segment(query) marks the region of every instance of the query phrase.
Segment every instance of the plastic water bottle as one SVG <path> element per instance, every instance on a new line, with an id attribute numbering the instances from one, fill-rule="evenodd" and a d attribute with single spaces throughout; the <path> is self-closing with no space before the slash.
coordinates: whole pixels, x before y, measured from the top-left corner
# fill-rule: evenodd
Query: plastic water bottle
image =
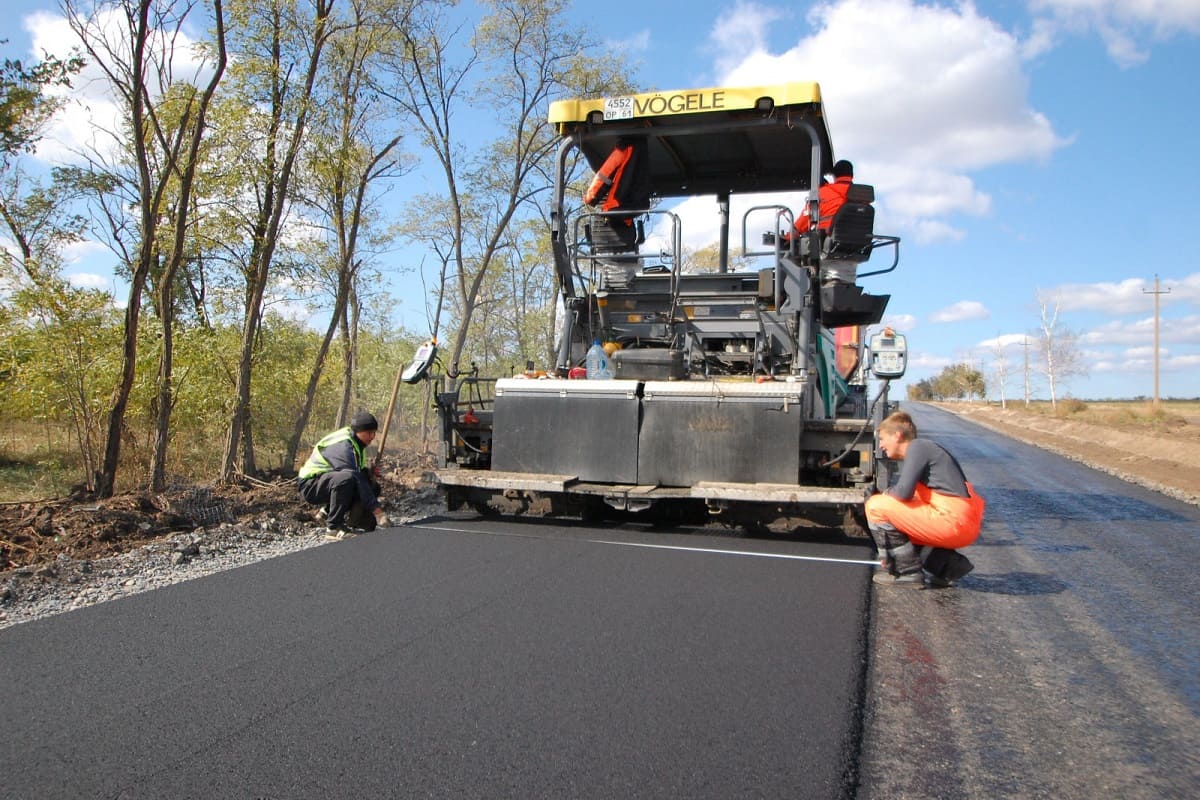
<path id="1" fill-rule="evenodd" d="M 587 352 L 585 360 L 587 375 L 587 379 L 611 379 L 613 376 L 610 370 L 607 356 L 598 338 Z"/>

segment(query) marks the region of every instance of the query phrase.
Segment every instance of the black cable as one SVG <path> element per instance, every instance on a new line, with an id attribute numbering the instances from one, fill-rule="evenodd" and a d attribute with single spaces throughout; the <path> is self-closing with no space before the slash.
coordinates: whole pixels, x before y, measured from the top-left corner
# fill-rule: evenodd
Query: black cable
<path id="1" fill-rule="evenodd" d="M 885 379 L 882 386 L 868 409 L 867 417 L 856 435 L 844 451 L 834 458 L 822 464 L 821 467 L 828 467 L 838 463 L 852 451 L 863 435 L 873 419 L 875 407 L 885 394 L 890 383 L 890 379 Z"/>

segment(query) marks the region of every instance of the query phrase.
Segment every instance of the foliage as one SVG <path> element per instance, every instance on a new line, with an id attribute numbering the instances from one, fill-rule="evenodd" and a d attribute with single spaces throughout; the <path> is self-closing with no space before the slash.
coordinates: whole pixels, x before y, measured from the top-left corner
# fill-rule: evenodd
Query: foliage
<path id="1" fill-rule="evenodd" d="M 686 249 L 683 255 L 683 271 L 705 273 L 718 271 L 720 250 L 718 241 L 690 252 Z M 736 271 L 748 269 L 753 262 L 751 258 L 740 255 L 741 251 L 739 247 L 736 253 L 731 245 L 727 267 L 728 271 Z"/>
<path id="2" fill-rule="evenodd" d="M 38 287 L 30 285 L 13 293 L 0 310 L 0 405 L 6 418 L 64 424 L 72 433 L 73 443 L 80 460 L 80 470 L 76 477 L 86 482 L 98 466 L 103 416 L 119 369 L 114 354 L 119 352 L 120 329 L 111 311 L 110 298 L 98 292 L 76 289 L 57 281 Z"/>
<path id="3" fill-rule="evenodd" d="M 7 165 L 12 158 L 23 152 L 30 152 L 41 137 L 44 125 L 63 102 L 61 97 L 46 93 L 45 88 L 57 86 L 69 86 L 71 77 L 83 67 L 84 61 L 77 57 L 62 60 L 48 56 L 44 61 L 26 67 L 20 60 L 5 59 L 0 67 L 0 161 Z M 0 44 L 5 44 L 8 40 L 0 40 Z"/>
<path id="4" fill-rule="evenodd" d="M 1088 406 L 1084 401 L 1074 398 L 1066 398 L 1058 404 L 1057 414 L 1061 416 L 1068 416 L 1081 413 L 1086 410 Z"/>
<path id="5" fill-rule="evenodd" d="M 445 8 L 431 4 L 422 8 L 405 34 L 405 52 L 388 67 L 395 86 L 380 88 L 390 93 L 413 120 L 415 130 L 439 162 L 445 178 L 445 195 L 424 200 L 422 208 L 435 207 L 446 223 L 431 229 L 428 216 L 412 217 L 406 227 L 415 240 L 429 242 L 438 255 L 439 280 L 432 288 L 440 293 L 431 331 L 448 344 L 449 372 L 458 373 L 469 348 L 489 363 L 494 355 L 486 342 L 494 341 L 488 332 L 499 309 L 493 271 L 523 270 L 522 260 L 506 256 L 514 235 L 510 229 L 524 219 L 541 219 L 537 204 L 553 184 L 551 173 L 556 137 L 545 116 L 549 102 L 559 97 L 620 93 L 626 86 L 623 60 L 598 48 L 584 29 L 567 24 L 562 0 L 489 0 L 469 42 L 458 36 L 463 21 L 451 17 Z M 478 147 L 467 146 L 474 132 L 459 125 L 461 118 L 484 107 L 501 132 Z M 443 311 L 453 335 L 439 335 Z"/>
<path id="6" fill-rule="evenodd" d="M 908 399 L 917 401 L 982 398 L 986 393 L 986 384 L 983 373 L 966 363 L 951 365 L 945 368 L 936 376 L 909 385 L 907 392 Z"/>
<path id="7" fill-rule="evenodd" d="M 931 401 L 935 399 L 931 379 L 922 379 L 916 383 L 907 385 L 906 397 L 911 401 Z"/>
<path id="8" fill-rule="evenodd" d="M 29 153 L 63 101 L 45 88 L 64 83 L 84 62 L 50 58 L 33 68 L 8 60 L 0 73 L 0 199 L 10 249 L 0 282 L 0 415 L 22 429 L 52 428 L 67 444 L 51 458 L 14 456 L 20 464 L 68 464 L 72 479 L 92 480 L 103 453 L 103 491 L 114 489 L 118 460 L 123 488 L 170 479 L 225 477 L 234 455 L 245 469 L 292 469 L 289 447 L 298 436 L 307 444 L 359 407 L 384 415 L 398 373 L 422 338 L 386 327 L 392 301 L 379 288 L 383 260 L 396 234 L 418 243 L 440 275 L 431 284 L 431 331 L 443 326 L 443 366 L 462 357 L 498 371 L 553 361 L 557 290 L 541 201 L 550 187 L 555 135 L 545 116 L 553 98 L 627 93 L 626 67 L 582 28 L 568 24 L 563 0 L 490 0 L 469 7 L 432 0 L 307 0 L 285 3 L 243 0 L 194 4 L 175 0 L 106 0 L 90 5 L 67 0 L 62 9 L 95 77 L 89 87 L 117 103 L 118 117 L 93 129 L 93 147 L 40 183 L 23 173 L 46 174 Z M 85 238 L 108 245 L 116 274 L 130 286 L 127 299 L 73 287 L 61 277 L 63 247 Z M 407 227 L 392 226 L 377 206 L 382 194 L 397 187 L 416 160 L 444 167 L 445 189 L 426 195 L 408 191 Z M 429 388 L 400 386 L 389 445 L 429 433 Z M 323 369 L 323 341 L 312 322 L 328 323 L 339 368 Z M 193 40 L 200 16 L 213 25 L 205 39 Z M 479 136 L 484 118 L 496 136 Z"/>
<path id="9" fill-rule="evenodd" d="M 71 484 L 81 480 L 79 437 L 71 410 L 84 402 L 95 434 L 99 431 L 111 386 L 119 376 L 121 316 L 104 295 L 75 289 L 79 320 L 69 325 L 18 313 L 17 301 L 28 302 L 36 293 L 0 304 L 0 411 L 6 426 L 23 430 L 52 429 L 56 437 L 51 457 L 44 452 L 53 443 L 23 438 L 8 448 L 10 474 L 23 474 L 26 468 L 66 470 Z M 220 439 L 228 420 L 228 407 L 240 331 L 236 326 L 222 325 L 210 329 L 194 327 L 177 331 L 177 377 L 170 449 L 172 475 L 184 480 L 212 481 L 221 463 Z M 256 354 L 257 366 L 264 378 L 253 396 L 256 445 L 260 448 L 264 469 L 290 471 L 295 466 L 281 461 L 308 376 L 306 365 L 319 343 L 319 334 L 299 322 L 269 313 L 264 321 L 263 346 Z M 365 330 L 361 345 L 364 363 L 356 394 L 356 406 L 372 410 L 383 420 L 396 370 L 410 359 L 418 342 L 404 333 Z M 149 471 L 153 436 L 153 353 L 149 347 L 139 372 L 147 378 L 135 385 L 124 430 L 123 486 L 135 485 Z M 422 387 L 401 388 L 391 442 L 417 436 L 424 400 Z M 335 425 L 338 376 L 325 377 L 305 441 L 310 443 Z M 139 335 L 151 340 L 161 335 L 152 320 L 147 320 Z M 38 496 L 32 483 L 24 497 Z M 43 482 L 38 491 L 51 488 Z"/>
<path id="10" fill-rule="evenodd" d="M 0 503 L 24 501 L 62 496 L 78 481 L 78 454 L 72 443 L 73 435 L 68 426 L 49 423 L 31 423 L 10 418 L 0 424 Z"/>

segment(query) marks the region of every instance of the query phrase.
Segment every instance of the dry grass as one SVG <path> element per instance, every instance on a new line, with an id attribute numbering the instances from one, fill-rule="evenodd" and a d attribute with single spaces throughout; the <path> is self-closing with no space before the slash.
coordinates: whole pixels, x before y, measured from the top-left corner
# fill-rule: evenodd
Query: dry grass
<path id="1" fill-rule="evenodd" d="M 0 427 L 0 502 L 11 502 L 50 498 L 67 494 L 71 485 L 79 481 L 82 477 L 77 468 L 78 454 L 72 447 L 66 427 L 49 424 L 14 423 L 10 421 Z"/>
<path id="2" fill-rule="evenodd" d="M 1157 409 L 1148 400 L 1112 401 L 1085 401 L 1069 398 L 1059 402 L 1057 410 L 1047 401 L 1035 401 L 1027 407 L 1022 403 L 1009 401 L 1007 410 L 1032 414 L 1042 417 L 1054 417 L 1123 429 L 1141 429 L 1157 431 L 1173 431 L 1190 426 L 1200 425 L 1200 401 L 1182 401 L 1174 400 L 1162 401 Z"/>

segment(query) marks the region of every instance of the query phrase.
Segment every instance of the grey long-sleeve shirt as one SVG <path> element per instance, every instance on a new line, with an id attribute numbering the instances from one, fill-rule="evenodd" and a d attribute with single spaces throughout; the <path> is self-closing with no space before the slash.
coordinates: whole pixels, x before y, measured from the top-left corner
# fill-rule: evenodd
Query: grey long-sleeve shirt
<path id="1" fill-rule="evenodd" d="M 923 483 L 933 490 L 946 495 L 969 497 L 964 472 L 952 455 L 939 445 L 931 441 L 918 438 L 909 442 L 896 484 L 888 489 L 887 493 L 901 500 L 912 499 L 917 482 Z"/>

